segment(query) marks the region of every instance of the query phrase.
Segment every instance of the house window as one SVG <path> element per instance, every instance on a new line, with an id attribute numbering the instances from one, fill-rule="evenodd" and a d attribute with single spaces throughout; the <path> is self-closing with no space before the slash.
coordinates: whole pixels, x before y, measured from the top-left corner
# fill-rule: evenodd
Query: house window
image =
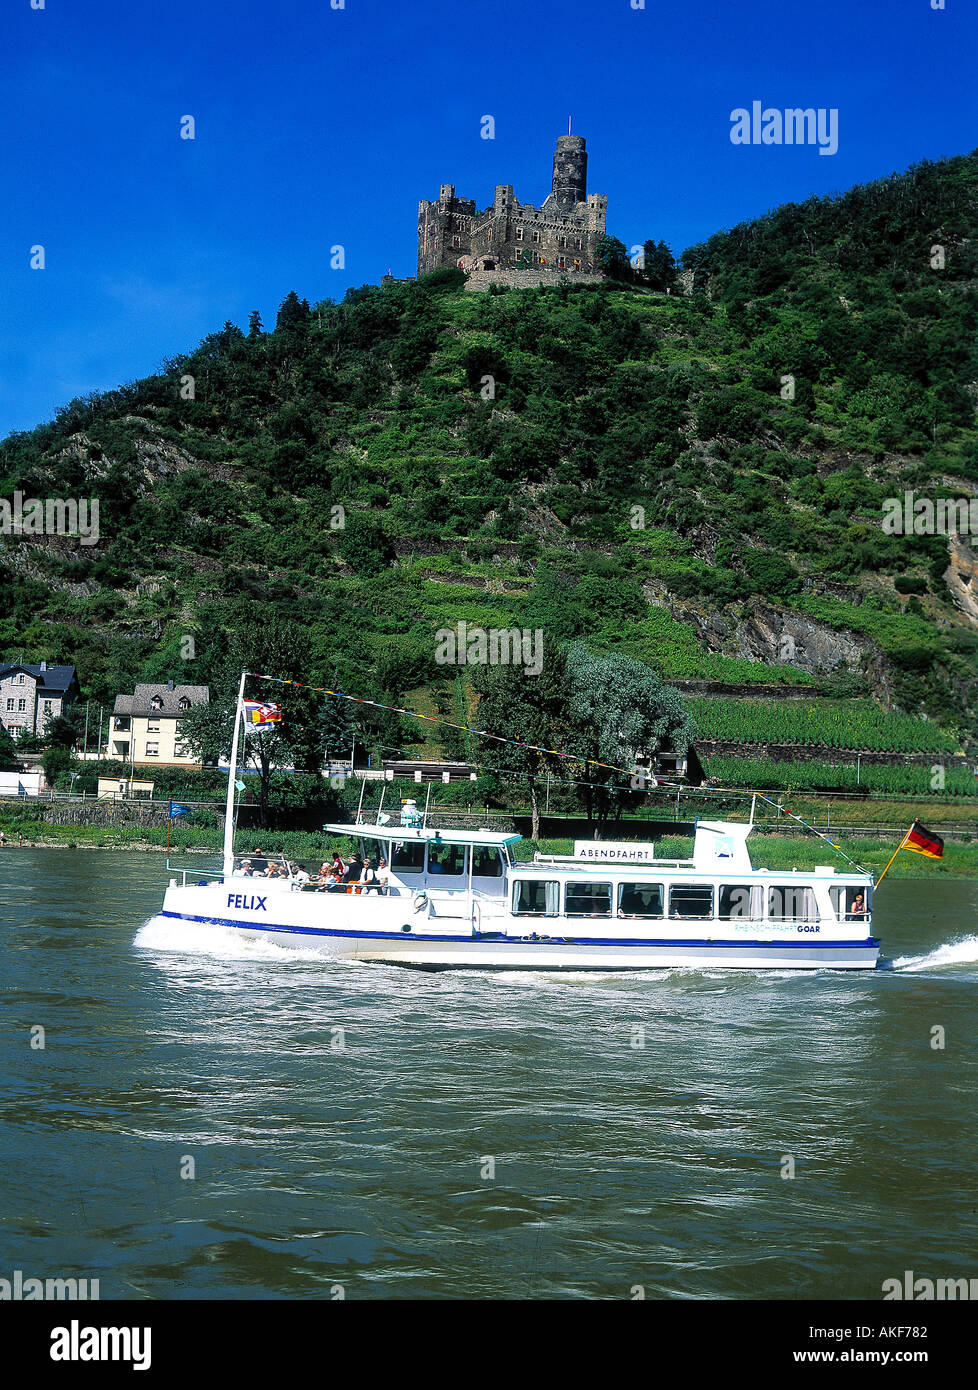
<path id="1" fill-rule="evenodd" d="M 174 756 L 179 757 L 184 757 L 188 756 L 186 745 L 175 741 L 174 748 Z"/>
<path id="2" fill-rule="evenodd" d="M 163 698 L 157 695 L 152 698 L 150 708 L 154 710 L 161 710 L 163 707 Z"/>
<path id="3" fill-rule="evenodd" d="M 18 674 L 15 679 L 14 683 L 22 686 L 25 682 L 25 678 L 24 674 Z"/>
<path id="4" fill-rule="evenodd" d="M 8 698 L 6 703 L 6 707 L 8 711 L 13 711 L 15 706 L 15 702 L 13 698 Z"/>
<path id="5" fill-rule="evenodd" d="M 160 733 L 160 725 L 159 721 L 149 721 L 147 725 L 147 732 L 152 733 Z"/>
<path id="6" fill-rule="evenodd" d="M 190 700 L 186 697 L 181 697 L 178 703 L 178 708 L 184 711 L 190 708 Z"/>
<path id="7" fill-rule="evenodd" d="M 670 889 L 669 902 L 669 914 L 671 918 L 713 918 L 713 885 L 704 884 L 673 885 Z"/>
<path id="8" fill-rule="evenodd" d="M 513 885 L 512 911 L 514 915 L 541 916 L 557 916 L 559 912 L 560 881 L 518 880 Z"/>
<path id="9" fill-rule="evenodd" d="M 661 919 L 664 915 L 664 885 L 655 883 L 634 882 L 620 884 L 618 892 L 618 916 L 649 919 Z"/>
<path id="10" fill-rule="evenodd" d="M 611 917 L 611 882 L 568 882 L 565 891 L 565 914 L 568 916 Z"/>
<path id="11" fill-rule="evenodd" d="M 45 715 L 50 715 L 52 708 L 52 702 L 49 700 L 45 700 L 42 705 L 43 711 Z"/>
<path id="12" fill-rule="evenodd" d="M 17 704 L 17 708 L 18 712 L 26 712 L 26 699 L 19 699 Z"/>
<path id="13" fill-rule="evenodd" d="M 159 743 L 146 743 L 146 757 L 155 757 L 159 756 Z"/>

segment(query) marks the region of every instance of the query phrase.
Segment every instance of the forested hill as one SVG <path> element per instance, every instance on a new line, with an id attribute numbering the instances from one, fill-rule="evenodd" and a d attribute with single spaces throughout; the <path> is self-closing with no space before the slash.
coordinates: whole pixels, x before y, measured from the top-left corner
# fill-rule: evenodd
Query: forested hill
<path id="1" fill-rule="evenodd" d="M 528 626 L 648 661 L 665 677 L 762 684 L 804 682 L 833 695 L 863 693 L 967 732 L 975 709 L 978 588 L 973 551 L 948 537 L 884 535 L 883 502 L 911 488 L 919 497 L 978 495 L 975 423 L 978 153 L 914 168 L 833 199 L 810 199 L 712 237 L 683 256 L 701 291 L 685 298 L 619 285 L 463 294 L 453 270 L 394 288 L 366 287 L 311 306 L 290 293 L 271 332 L 254 315 L 246 332 L 230 323 L 150 378 L 67 404 L 53 422 L 3 441 L 0 496 L 99 498 L 102 542 L 88 549 L 62 537 L 2 537 L 0 654 L 76 663 L 86 693 L 105 700 L 139 680 L 208 681 L 227 647 L 227 634 L 257 615 L 291 620 L 304 631 L 296 659 L 308 678 L 446 710 L 465 698 L 454 669 L 436 664 L 434 631 L 463 619 L 489 627 Z"/>

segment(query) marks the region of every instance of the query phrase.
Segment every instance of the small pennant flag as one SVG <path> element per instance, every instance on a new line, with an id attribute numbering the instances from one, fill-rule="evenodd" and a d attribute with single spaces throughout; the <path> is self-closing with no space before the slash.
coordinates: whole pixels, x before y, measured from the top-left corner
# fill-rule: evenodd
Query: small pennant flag
<path id="1" fill-rule="evenodd" d="M 170 800 L 169 805 L 168 818 L 172 820 L 181 816 L 188 815 L 193 813 L 193 808 L 188 807 Z"/>
<path id="2" fill-rule="evenodd" d="M 280 705 L 246 700 L 243 704 L 244 719 L 247 732 L 261 731 L 280 723 L 282 718 Z"/>
<path id="3" fill-rule="evenodd" d="M 915 820 L 905 839 L 903 848 L 919 853 L 934 859 L 942 859 L 944 852 L 944 843 L 942 838 L 926 830 L 919 821 Z"/>

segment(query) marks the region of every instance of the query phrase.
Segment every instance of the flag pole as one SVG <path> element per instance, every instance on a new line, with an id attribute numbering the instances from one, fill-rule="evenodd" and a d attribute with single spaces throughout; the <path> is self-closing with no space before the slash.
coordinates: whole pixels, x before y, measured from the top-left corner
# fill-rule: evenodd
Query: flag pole
<path id="1" fill-rule="evenodd" d="M 874 889 L 879 887 L 879 886 L 895 859 L 897 855 L 903 847 L 913 827 L 911 826 L 905 834 L 879 879 L 874 886 Z"/>
<path id="2" fill-rule="evenodd" d="M 226 804 L 226 815 L 224 831 L 223 860 L 223 871 L 226 880 L 230 877 L 233 869 L 233 845 L 235 814 L 234 798 L 239 740 L 241 725 L 243 695 L 247 672 L 243 669 L 235 707 L 235 717 L 231 751 Z"/>

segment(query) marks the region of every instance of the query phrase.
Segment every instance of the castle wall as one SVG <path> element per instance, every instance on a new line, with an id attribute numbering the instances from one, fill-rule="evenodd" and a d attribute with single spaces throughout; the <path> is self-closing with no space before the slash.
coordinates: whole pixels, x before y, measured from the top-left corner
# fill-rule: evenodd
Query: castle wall
<path id="1" fill-rule="evenodd" d="M 552 287 L 565 282 L 572 285 L 599 283 L 605 278 L 603 274 L 552 269 L 548 267 L 532 268 L 502 268 L 495 270 L 476 270 L 469 273 L 465 286 L 466 291 L 483 292 L 493 285 L 500 285 L 516 288 L 534 288 L 540 286 Z"/>

